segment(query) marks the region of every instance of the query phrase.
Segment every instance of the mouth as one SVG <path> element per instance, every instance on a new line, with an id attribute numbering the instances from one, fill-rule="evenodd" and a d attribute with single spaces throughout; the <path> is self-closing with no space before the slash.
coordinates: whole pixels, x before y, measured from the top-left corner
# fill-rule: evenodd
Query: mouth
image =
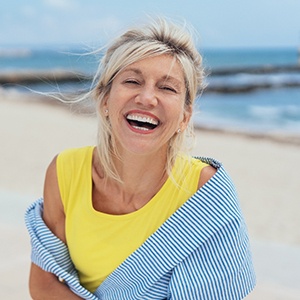
<path id="1" fill-rule="evenodd" d="M 138 114 L 130 113 L 126 116 L 126 119 L 130 126 L 137 130 L 146 131 L 150 131 L 155 129 L 159 124 L 160 123 L 158 119 L 147 115 L 148 116 L 142 116 Z"/>

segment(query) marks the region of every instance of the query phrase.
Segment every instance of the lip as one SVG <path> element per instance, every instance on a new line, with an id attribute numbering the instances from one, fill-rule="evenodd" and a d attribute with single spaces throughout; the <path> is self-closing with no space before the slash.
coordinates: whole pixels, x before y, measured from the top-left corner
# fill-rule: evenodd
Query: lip
<path id="1" fill-rule="evenodd" d="M 143 134 L 143 135 L 148 134 L 149 134 L 155 131 L 158 126 L 159 126 L 161 122 L 159 118 L 153 114 L 149 112 L 138 110 L 129 110 L 124 116 L 126 123 L 130 130 L 136 133 Z M 158 123 L 157 127 L 156 127 L 153 129 L 144 130 L 136 128 L 130 125 L 126 118 L 126 117 L 131 114 L 133 114 L 144 117 L 149 117 L 157 121 Z"/>
<path id="2" fill-rule="evenodd" d="M 149 112 L 138 110 L 132 110 L 128 111 L 125 115 L 125 117 L 131 114 L 135 114 L 141 116 L 148 116 L 158 121 L 159 124 L 160 122 L 160 121 L 158 117 L 153 114 Z"/>

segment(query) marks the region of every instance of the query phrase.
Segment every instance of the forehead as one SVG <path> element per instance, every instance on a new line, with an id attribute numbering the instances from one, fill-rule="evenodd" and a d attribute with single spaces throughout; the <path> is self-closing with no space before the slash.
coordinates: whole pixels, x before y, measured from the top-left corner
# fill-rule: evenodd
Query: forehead
<path id="1" fill-rule="evenodd" d="M 176 80 L 184 82 L 184 76 L 181 64 L 180 64 L 176 58 L 170 55 L 159 55 L 157 56 L 149 57 L 130 64 L 122 69 L 119 73 L 124 73 L 131 72 L 142 75 L 146 76 L 147 75 L 154 75 L 168 79 L 174 78 Z"/>

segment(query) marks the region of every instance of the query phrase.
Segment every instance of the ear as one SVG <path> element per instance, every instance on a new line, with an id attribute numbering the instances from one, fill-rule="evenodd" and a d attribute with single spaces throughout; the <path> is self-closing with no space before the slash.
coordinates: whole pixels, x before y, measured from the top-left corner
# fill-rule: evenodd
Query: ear
<path id="1" fill-rule="evenodd" d="M 99 106 L 99 109 L 104 111 L 108 109 L 108 102 L 109 94 L 105 95 Z"/>
<path id="2" fill-rule="evenodd" d="M 183 113 L 183 119 L 180 123 L 180 127 L 181 131 L 183 131 L 187 128 L 191 118 L 192 114 L 192 106 L 190 105 L 186 108 L 185 109 Z"/>

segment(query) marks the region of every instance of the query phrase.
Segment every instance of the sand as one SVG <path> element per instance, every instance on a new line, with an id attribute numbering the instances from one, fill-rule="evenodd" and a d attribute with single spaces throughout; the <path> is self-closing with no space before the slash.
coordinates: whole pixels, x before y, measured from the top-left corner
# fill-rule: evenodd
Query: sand
<path id="1" fill-rule="evenodd" d="M 260 299 L 285 300 L 300 299 L 300 219 L 298 215 L 300 210 L 300 186 L 297 172 L 300 165 L 300 144 L 275 140 L 267 137 L 256 138 L 236 133 L 196 130 L 197 142 L 193 151 L 194 155 L 212 156 L 223 162 L 236 185 L 245 217 L 247 221 L 252 246 L 258 281 L 256 289 L 246 298 L 254 300 Z M 30 94 L 20 94 L 14 91 L 0 90 L 0 135 L 1 139 L 0 156 L 0 233 L 1 237 L 0 256 L 0 299 L 30 299 L 27 286 L 30 261 L 30 245 L 23 219 L 25 208 L 42 194 L 45 169 L 55 154 L 66 148 L 95 144 L 96 136 L 96 118 L 91 114 L 87 113 L 80 115 L 67 108 Z"/>

